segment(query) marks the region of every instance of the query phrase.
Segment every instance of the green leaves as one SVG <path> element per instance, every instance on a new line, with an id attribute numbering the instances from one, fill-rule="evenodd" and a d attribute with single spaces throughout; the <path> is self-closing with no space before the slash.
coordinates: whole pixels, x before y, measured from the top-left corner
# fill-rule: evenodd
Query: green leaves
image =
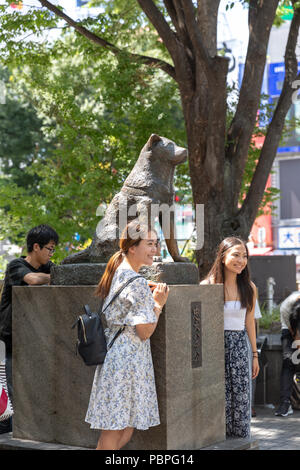
<path id="1" fill-rule="evenodd" d="M 6 127 L 0 127 L 0 152 L 5 143 L 14 165 L 7 165 L 6 176 L 1 177 L 0 205 L 2 220 L 1 234 L 20 244 L 26 232 L 34 225 L 45 223 L 52 225 L 60 235 L 61 248 L 55 255 L 58 261 L 67 255 L 65 248 L 69 243 L 80 249 L 80 245 L 73 238 L 76 232 L 81 235 L 80 244 L 88 243 L 99 220 L 96 211 L 99 205 L 108 204 L 120 187 L 132 168 L 141 150 L 151 133 L 155 132 L 175 140 L 180 145 L 185 145 L 185 133 L 178 92 L 175 83 L 159 70 L 131 62 L 126 52 L 116 57 L 78 35 L 66 31 L 52 42 L 36 43 L 29 47 L 27 42 L 20 42 L 20 61 L 15 59 L 14 48 L 8 49 L 5 62 L 9 68 L 6 79 L 10 94 L 16 98 L 12 103 L 11 116 L 17 116 L 24 131 L 23 135 L 31 137 L 31 145 L 22 149 L 22 135 L 20 131 L 19 148 L 9 137 L 9 118 L 15 134 L 17 121 L 8 116 Z M 186 176 L 180 175 L 177 181 L 185 181 Z M 17 168 L 21 171 L 18 178 L 14 177 Z"/>

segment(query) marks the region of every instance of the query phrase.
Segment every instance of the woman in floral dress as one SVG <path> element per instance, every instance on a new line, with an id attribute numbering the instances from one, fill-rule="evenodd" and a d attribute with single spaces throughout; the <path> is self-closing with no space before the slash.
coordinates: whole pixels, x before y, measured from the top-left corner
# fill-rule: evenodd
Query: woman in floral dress
<path id="1" fill-rule="evenodd" d="M 228 237 L 221 242 L 218 249 L 216 258 L 212 267 L 205 280 L 200 284 L 217 284 L 222 283 L 224 287 L 224 325 L 225 355 L 225 372 L 226 432 L 227 436 L 242 437 L 250 437 L 251 406 L 251 387 L 252 379 L 256 378 L 259 372 L 258 355 L 256 348 L 256 338 L 254 314 L 256 299 L 256 287 L 250 279 L 248 267 L 248 250 L 246 244 L 237 237 Z M 246 334 L 248 335 L 253 360 L 251 361 Z"/>
<path id="2" fill-rule="evenodd" d="M 119 450 L 130 440 L 134 429 L 144 430 L 160 424 L 152 359 L 149 339 L 155 330 L 162 309 L 167 299 L 169 290 L 166 284 L 158 283 L 152 294 L 146 280 L 141 276 L 132 281 L 120 294 L 105 311 L 107 325 L 106 334 L 108 344 L 122 325 L 127 325 L 107 353 L 104 364 L 96 368 L 86 419 L 92 428 L 102 430 L 98 443 L 97 450 Z M 141 266 L 152 264 L 157 251 L 157 233 L 142 226 L 134 221 L 127 225 L 120 240 L 120 249 L 109 261 L 96 291 L 97 295 L 104 299 L 103 309 L 116 292 L 131 278 L 136 276 Z"/>

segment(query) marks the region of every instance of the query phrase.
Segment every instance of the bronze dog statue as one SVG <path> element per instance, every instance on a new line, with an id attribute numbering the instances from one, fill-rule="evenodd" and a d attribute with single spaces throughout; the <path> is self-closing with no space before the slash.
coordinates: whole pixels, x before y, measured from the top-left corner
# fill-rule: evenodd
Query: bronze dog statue
<path id="1" fill-rule="evenodd" d="M 187 149 L 178 146 L 169 139 L 152 134 L 143 148 L 135 165 L 125 181 L 121 190 L 113 199 L 108 207 L 104 216 L 98 225 L 92 243 L 87 249 L 69 256 L 63 260 L 62 264 L 83 263 L 96 263 L 107 262 L 111 255 L 117 251 L 120 234 L 128 221 L 141 216 L 153 220 L 154 215 L 149 213 L 155 208 L 154 214 L 159 216 L 160 221 L 169 253 L 175 262 L 185 262 L 189 260 L 180 256 L 175 235 L 175 225 L 173 205 L 174 201 L 174 191 L 173 182 L 175 167 L 187 159 Z M 164 224 L 164 212 L 168 219 Z"/>

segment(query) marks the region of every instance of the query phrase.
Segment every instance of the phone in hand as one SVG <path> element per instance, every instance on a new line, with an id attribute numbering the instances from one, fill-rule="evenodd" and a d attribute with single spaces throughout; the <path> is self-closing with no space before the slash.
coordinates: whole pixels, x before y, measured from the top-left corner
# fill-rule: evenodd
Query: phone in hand
<path id="1" fill-rule="evenodd" d="M 151 280 L 148 280 L 148 284 L 152 292 L 153 292 L 157 285 L 157 283 Z"/>

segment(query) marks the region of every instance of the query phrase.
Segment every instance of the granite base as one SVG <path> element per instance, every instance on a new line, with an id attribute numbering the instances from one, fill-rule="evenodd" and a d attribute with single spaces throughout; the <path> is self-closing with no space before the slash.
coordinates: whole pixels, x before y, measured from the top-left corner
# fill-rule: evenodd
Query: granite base
<path id="1" fill-rule="evenodd" d="M 75 353 L 76 331 L 70 328 L 86 302 L 95 310 L 98 303 L 92 286 L 37 286 L 35 287 L 13 287 L 13 369 L 14 407 L 13 434 L 14 438 L 83 447 L 95 448 L 100 432 L 91 429 L 84 421 L 95 368 L 86 366 Z M 147 431 L 136 431 L 126 448 L 138 450 L 198 449 L 225 440 L 225 427 L 223 315 L 223 286 L 171 285 L 169 297 L 157 328 L 151 339 L 151 344 L 160 414 L 161 424 Z"/>

